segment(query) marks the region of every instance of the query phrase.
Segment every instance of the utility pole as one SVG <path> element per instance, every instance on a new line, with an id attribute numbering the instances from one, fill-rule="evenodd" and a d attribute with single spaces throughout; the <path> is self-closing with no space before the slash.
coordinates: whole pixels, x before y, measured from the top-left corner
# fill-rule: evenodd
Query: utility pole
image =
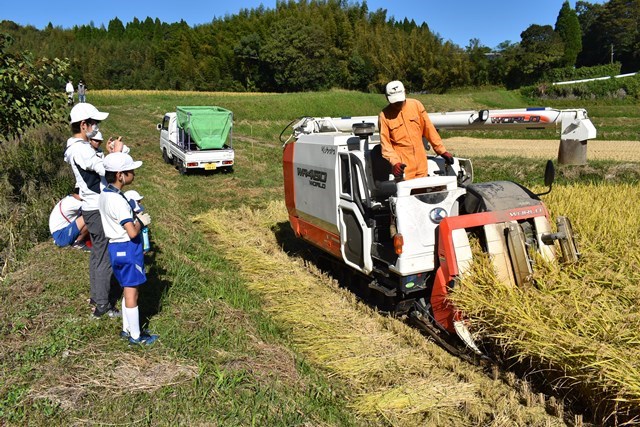
<path id="1" fill-rule="evenodd" d="M 610 53 L 611 51 L 610 56 L 610 63 L 613 64 L 613 62 L 614 53 L 613 46 L 615 45 L 611 44 Z"/>

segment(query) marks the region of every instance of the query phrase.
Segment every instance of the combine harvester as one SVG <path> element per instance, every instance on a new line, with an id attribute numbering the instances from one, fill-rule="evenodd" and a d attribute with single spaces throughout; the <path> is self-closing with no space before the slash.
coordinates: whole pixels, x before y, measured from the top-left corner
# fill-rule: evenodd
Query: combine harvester
<path id="1" fill-rule="evenodd" d="M 405 181 L 392 178 L 390 165 L 381 155 L 376 116 L 364 117 L 326 118 L 304 117 L 291 126 L 292 134 L 284 143 L 283 162 L 285 198 L 291 226 L 296 236 L 322 249 L 346 273 L 348 282 L 363 284 L 367 293 L 373 294 L 396 314 L 408 317 L 450 352 L 461 355 L 481 352 L 468 329 L 465 317 L 451 302 L 448 296 L 472 263 L 471 235 L 476 238 L 485 252 L 489 253 L 500 280 L 516 287 L 532 281 L 535 253 L 550 261 L 575 262 L 579 256 L 568 217 L 558 217 L 553 232 L 548 211 L 539 196 L 550 192 L 555 173 L 552 162 L 548 160 L 545 175 L 546 193 L 536 194 L 515 182 L 507 181 L 473 183 L 472 160 L 459 158 L 449 167 L 440 156 L 428 156 L 428 176 Z M 488 110 L 429 114 L 434 126 L 439 129 L 467 129 L 560 128 L 559 164 L 580 164 L 586 162 L 586 142 L 597 134 L 584 109 L 564 110 L 537 108 L 533 109 Z"/>

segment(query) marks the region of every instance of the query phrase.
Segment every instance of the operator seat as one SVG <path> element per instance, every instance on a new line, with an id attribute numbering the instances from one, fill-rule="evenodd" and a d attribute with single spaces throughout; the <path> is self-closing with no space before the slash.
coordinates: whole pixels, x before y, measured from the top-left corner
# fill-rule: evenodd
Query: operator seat
<path id="1" fill-rule="evenodd" d="M 374 198 L 385 200 L 397 193 L 397 186 L 395 180 L 388 180 L 391 173 L 391 166 L 389 162 L 382 157 L 381 146 L 379 143 L 373 147 L 369 152 L 369 160 L 372 179 L 370 183 L 372 195 Z"/>

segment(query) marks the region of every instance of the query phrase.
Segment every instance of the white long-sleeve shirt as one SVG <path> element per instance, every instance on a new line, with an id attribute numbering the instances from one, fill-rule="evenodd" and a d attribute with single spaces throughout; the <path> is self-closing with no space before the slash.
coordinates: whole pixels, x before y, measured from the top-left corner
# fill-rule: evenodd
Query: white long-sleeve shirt
<path id="1" fill-rule="evenodd" d="M 105 171 L 103 163 L 103 159 L 88 142 L 78 138 L 70 138 L 67 143 L 67 148 L 64 155 L 65 161 L 70 164 L 76 179 L 76 185 L 80 190 L 79 195 L 83 199 L 82 210 L 86 212 L 98 210 L 98 201 L 99 195 L 102 190 L 107 184 L 104 177 Z"/>

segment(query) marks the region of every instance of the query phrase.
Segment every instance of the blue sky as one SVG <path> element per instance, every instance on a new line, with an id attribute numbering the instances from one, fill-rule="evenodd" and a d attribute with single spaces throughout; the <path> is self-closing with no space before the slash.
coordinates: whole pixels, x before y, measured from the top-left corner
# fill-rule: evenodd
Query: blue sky
<path id="1" fill-rule="evenodd" d="M 471 38 L 478 38 L 482 44 L 493 48 L 503 41 L 519 42 L 522 31 L 532 24 L 555 25 L 556 18 L 564 0 L 538 0 L 531 2 L 497 0 L 367 0 L 370 12 L 382 8 L 387 9 L 387 17 L 394 16 L 396 20 L 413 19 L 419 24 L 426 22 L 432 31 L 464 48 Z M 182 2 L 174 0 L 111 0 L 104 2 L 97 2 L 69 0 L 0 0 L 0 20 L 10 20 L 22 25 L 32 25 L 41 30 L 50 22 L 55 26 L 70 28 L 76 25 L 87 25 L 93 22 L 95 26 L 106 25 L 116 16 L 125 23 L 136 17 L 142 20 L 149 16 L 169 23 L 184 20 L 191 25 L 207 23 L 216 17 L 235 14 L 242 8 L 255 8 L 262 4 L 267 9 L 275 8 L 276 0 L 187 0 Z M 592 0 L 591 3 L 603 3 L 603 0 Z M 570 0 L 571 7 L 575 7 L 575 0 Z"/>

